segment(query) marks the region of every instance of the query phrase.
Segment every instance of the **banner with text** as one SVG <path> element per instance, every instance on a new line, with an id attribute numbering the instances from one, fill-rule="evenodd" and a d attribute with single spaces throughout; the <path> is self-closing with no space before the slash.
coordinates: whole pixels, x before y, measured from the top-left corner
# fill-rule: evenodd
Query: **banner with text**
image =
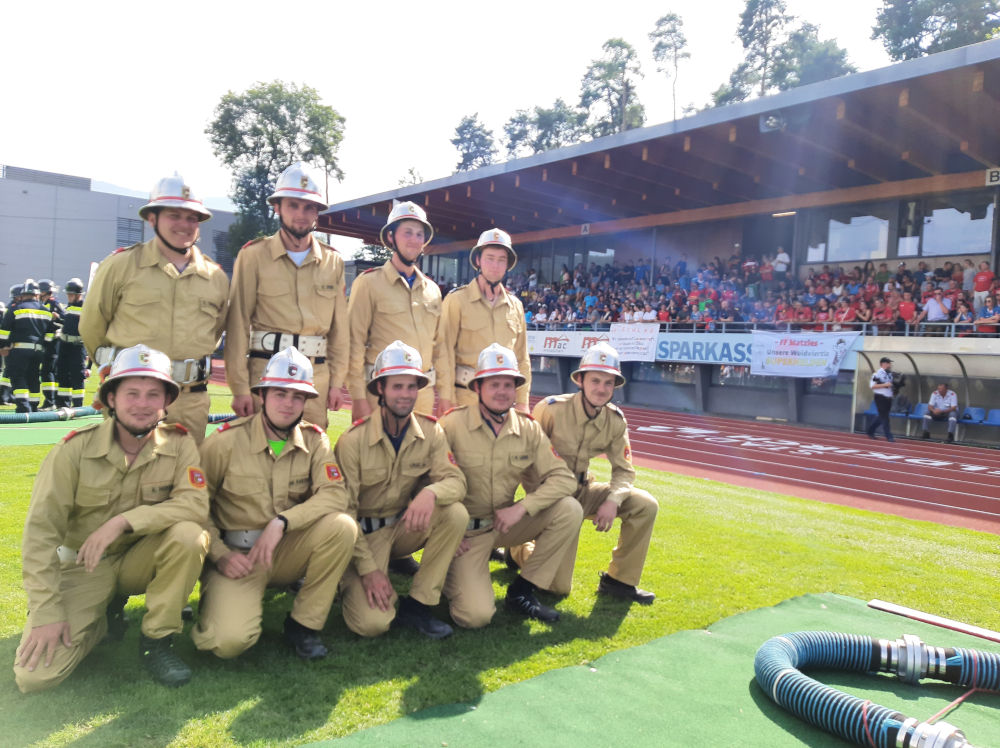
<path id="1" fill-rule="evenodd" d="M 659 323 L 612 323 L 610 331 L 610 345 L 617 350 L 621 361 L 640 361 L 651 362 L 655 360 L 656 351 L 659 329 Z"/>
<path id="2" fill-rule="evenodd" d="M 751 375 L 773 375 L 787 377 L 833 377 L 843 367 L 848 354 L 860 336 L 859 332 L 820 333 L 812 332 L 792 333 L 786 332 L 769 332 L 754 330 L 752 336 Z"/>

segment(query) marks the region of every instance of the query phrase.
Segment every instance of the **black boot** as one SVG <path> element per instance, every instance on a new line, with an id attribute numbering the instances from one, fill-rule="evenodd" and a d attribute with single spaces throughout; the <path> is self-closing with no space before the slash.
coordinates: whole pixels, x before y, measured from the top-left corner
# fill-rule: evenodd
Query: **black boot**
<path id="1" fill-rule="evenodd" d="M 113 597 L 106 610 L 107 632 L 106 637 L 109 641 L 118 642 L 122 641 L 128 628 L 128 620 L 123 609 L 129 600 L 129 596 L 123 595 Z"/>
<path id="2" fill-rule="evenodd" d="M 519 575 L 509 587 L 506 596 L 505 605 L 508 610 L 526 617 L 548 622 L 558 621 L 560 616 L 556 610 L 539 602 L 534 593 L 535 585 Z"/>
<path id="3" fill-rule="evenodd" d="M 432 639 L 444 639 L 453 633 L 452 627 L 436 618 L 432 615 L 429 607 L 408 596 L 400 598 L 398 611 L 394 621 L 396 625 L 410 628 Z"/>
<path id="4" fill-rule="evenodd" d="M 651 605 L 655 599 L 655 594 L 632 585 L 628 585 L 602 572 L 600 575 L 600 580 L 598 590 L 598 594 L 635 602 L 644 605 Z"/>
<path id="5" fill-rule="evenodd" d="M 169 687 L 177 687 L 188 683 L 192 676 L 191 670 L 174 652 L 172 646 L 173 637 L 169 635 L 159 639 L 152 639 L 141 633 L 139 642 L 140 654 L 146 667 L 156 682 Z"/>
<path id="6" fill-rule="evenodd" d="M 411 555 L 404 557 L 390 560 L 388 566 L 389 571 L 406 576 L 414 576 L 420 567 L 418 562 Z"/>
<path id="7" fill-rule="evenodd" d="M 306 660 L 312 660 L 324 658 L 328 653 L 319 636 L 319 632 L 304 626 L 295 620 L 289 613 L 284 622 L 284 638 L 293 648 L 297 656 Z"/>

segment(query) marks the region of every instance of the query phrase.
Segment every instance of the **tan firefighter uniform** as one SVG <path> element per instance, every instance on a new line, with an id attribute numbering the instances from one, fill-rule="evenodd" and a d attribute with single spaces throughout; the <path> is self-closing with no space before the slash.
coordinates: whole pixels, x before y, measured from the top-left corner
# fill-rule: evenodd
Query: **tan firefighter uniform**
<path id="1" fill-rule="evenodd" d="M 593 517 L 602 503 L 609 499 L 617 505 L 621 528 L 618 544 L 613 551 L 608 573 L 614 579 L 631 586 L 638 585 L 648 550 L 658 510 L 658 503 L 652 495 L 633 486 L 635 476 L 625 416 L 613 402 L 604 406 L 595 418 L 589 420 L 583 409 L 582 392 L 544 398 L 536 404 L 533 414 L 570 470 L 577 477 L 578 487 L 575 496 L 582 506 L 584 518 Z M 555 578 L 552 591 L 567 595 L 571 590 L 576 551 L 575 544 L 573 552 L 567 555 Z M 610 462 L 612 471 L 610 483 L 595 483 L 589 471 L 590 459 L 604 453 Z M 519 563 L 526 560 L 530 546 L 511 549 L 513 558 Z M 526 491 L 536 483 L 538 477 L 529 473 L 524 482 Z"/>
<path id="2" fill-rule="evenodd" d="M 120 349 L 141 343 L 166 354 L 173 362 L 173 376 L 180 386 L 180 395 L 167 409 L 167 421 L 182 423 L 199 444 L 204 438 L 208 420 L 209 402 L 205 361 L 217 347 L 225 324 L 229 283 L 224 271 L 195 247 L 191 247 L 192 258 L 182 273 L 159 252 L 155 239 L 118 250 L 100 263 L 82 309 L 78 331 L 91 358 L 100 365 L 111 362 L 98 355 L 98 348 L 109 346 Z"/>
<path id="3" fill-rule="evenodd" d="M 380 411 L 356 422 L 336 443 L 337 460 L 345 474 L 352 510 L 358 518 L 360 529 L 352 566 L 345 574 L 341 585 L 345 621 L 350 629 L 363 636 L 375 636 L 387 631 L 395 615 L 394 609 L 384 611 L 369 606 L 360 577 L 377 570 L 386 572 L 390 558 L 409 554 L 423 548 L 420 567 L 413 579 L 409 596 L 428 607 L 438 604 L 450 562 L 466 530 L 469 516 L 461 501 L 465 494 L 466 480 L 456 463 L 443 430 L 433 417 L 412 413 L 397 454 L 382 426 Z M 410 501 L 424 486 L 435 493 L 436 503 L 428 529 L 422 532 L 406 532 L 402 516 Z"/>
<path id="4" fill-rule="evenodd" d="M 444 297 L 434 352 L 434 362 L 438 396 L 455 404 L 478 407 L 478 396 L 466 386 L 475 372 L 480 352 L 494 342 L 513 351 L 517 359 L 519 371 L 527 382 L 516 390 L 516 404 L 527 407 L 531 383 L 531 371 L 527 345 L 525 316 L 521 302 L 504 287 L 495 304 L 491 306 L 482 295 L 477 280 L 473 280 Z"/>
<path id="5" fill-rule="evenodd" d="M 343 260 L 333 248 L 312 237 L 310 253 L 299 267 L 289 256 L 278 233 L 246 244 L 239 252 L 235 263 L 226 331 L 225 358 L 227 381 L 233 395 L 250 395 L 250 384 L 258 381 L 272 355 L 293 345 L 314 364 L 314 383 L 320 397 L 306 401 L 304 419 L 325 429 L 328 423 L 327 404 L 329 389 L 343 386 L 348 364 L 349 342 Z"/>
<path id="6" fill-rule="evenodd" d="M 155 640 L 182 631 L 181 613 L 197 580 L 208 548 L 209 536 L 202 526 L 208 518 L 208 496 L 196 446 L 181 426 L 161 424 L 129 467 L 125 454 L 113 437 L 117 421 L 109 419 L 71 432 L 44 459 L 34 485 L 22 541 L 23 577 L 29 612 L 22 645 L 33 627 L 66 620 L 71 628 L 71 647 L 58 646 L 52 663 L 47 669 L 41 661 L 33 673 L 14 664 L 15 681 L 22 692 L 41 690 L 64 681 L 107 632 L 106 607 L 116 594 L 146 594 L 146 611 L 141 624 L 142 633 Z M 108 546 L 105 556 L 91 573 L 75 561 L 76 551 L 100 525 L 121 514 L 133 528 Z"/>
<path id="7" fill-rule="evenodd" d="M 202 458 L 211 500 L 211 546 L 202 584 L 202 598 L 198 625 L 191 631 L 195 646 L 224 658 L 235 657 L 255 644 L 261 632 L 264 591 L 269 586 L 285 586 L 305 577 L 291 610 L 292 617 L 304 626 L 318 631 L 324 627 L 339 581 L 350 560 L 357 533 L 356 522 L 346 513 L 347 499 L 343 478 L 335 461 L 325 432 L 310 423 L 298 423 L 277 458 L 272 452 L 260 413 L 228 423 L 207 438 L 202 447 Z M 231 551 L 249 551 L 257 533 L 279 514 L 287 520 L 287 531 L 276 547 L 270 570 L 258 563 L 250 574 L 240 579 L 228 579 L 213 564 Z"/>
<path id="8" fill-rule="evenodd" d="M 441 312 L 441 295 L 438 286 L 418 268 L 414 268 L 414 278 L 412 288 L 389 260 L 380 268 L 374 268 L 362 274 L 353 282 L 348 303 L 348 316 L 350 323 L 350 362 L 347 377 L 347 387 L 353 401 L 367 397 L 373 410 L 378 409 L 378 399 L 367 391 L 367 384 L 376 356 L 393 341 L 399 340 L 416 349 L 425 363 L 433 360 L 434 341 Z M 431 384 L 419 392 L 414 408 L 418 412 L 429 414 L 433 412 L 435 374 L 427 372 Z"/>
<path id="9" fill-rule="evenodd" d="M 460 406 L 443 415 L 441 422 L 468 485 L 465 503 L 470 519 L 466 537 L 471 547 L 451 563 L 444 590 L 453 619 L 461 626 L 472 628 L 488 625 L 495 612 L 495 600 L 489 568 L 489 556 L 492 549 L 536 540 L 535 551 L 521 569 L 521 577 L 543 589 L 550 589 L 566 553 L 574 553 L 582 516 L 580 504 L 572 497 L 577 483 L 540 427 L 530 416 L 511 409 L 498 435 L 485 423 L 477 404 L 475 408 Z M 539 485 L 523 498 L 527 514 L 506 533 L 502 534 L 493 529 L 493 512 L 514 504 L 515 493 L 525 472 L 533 467 L 540 478 Z"/>

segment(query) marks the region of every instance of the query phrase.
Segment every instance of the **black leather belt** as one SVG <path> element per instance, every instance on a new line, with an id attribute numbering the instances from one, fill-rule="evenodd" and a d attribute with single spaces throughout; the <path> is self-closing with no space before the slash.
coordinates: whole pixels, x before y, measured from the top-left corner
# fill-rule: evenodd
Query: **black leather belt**
<path id="1" fill-rule="evenodd" d="M 256 358 L 265 359 L 269 360 L 273 354 L 260 351 L 249 351 L 249 357 Z M 313 357 L 305 356 L 308 358 L 315 364 L 324 364 L 326 359 L 324 356 Z"/>
<path id="2" fill-rule="evenodd" d="M 184 385 L 179 385 L 180 389 L 187 392 L 194 393 L 207 392 L 207 383 L 201 383 L 188 387 Z"/>

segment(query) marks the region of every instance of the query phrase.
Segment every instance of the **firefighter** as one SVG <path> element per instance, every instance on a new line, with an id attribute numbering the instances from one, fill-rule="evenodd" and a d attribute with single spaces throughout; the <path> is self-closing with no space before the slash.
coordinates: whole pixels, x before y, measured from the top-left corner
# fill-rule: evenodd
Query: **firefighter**
<path id="1" fill-rule="evenodd" d="M 58 385 L 56 404 L 60 407 L 82 407 L 84 396 L 84 377 L 86 353 L 79 331 L 80 316 L 82 309 L 84 288 L 81 279 L 73 277 L 63 286 L 67 297 L 67 304 L 64 309 L 62 328 L 58 335 L 57 374 L 56 378 Z"/>
<path id="2" fill-rule="evenodd" d="M 39 375 L 43 357 L 45 340 L 53 336 L 55 329 L 51 311 L 39 301 L 39 286 L 33 279 L 29 279 L 23 284 L 19 302 L 6 311 L 0 324 L 0 348 L 10 349 L 7 355 L 7 369 L 17 413 L 29 413 L 38 410 L 41 399 Z"/>
<path id="3" fill-rule="evenodd" d="M 56 375 L 59 349 L 58 336 L 63 324 L 65 316 L 65 310 L 55 297 L 60 288 L 50 279 L 43 279 L 38 281 L 40 293 L 39 301 L 51 312 L 54 326 L 54 336 L 44 342 L 44 352 L 40 375 L 40 384 L 43 400 L 40 410 L 54 410 L 57 403 L 57 392 L 58 388 Z"/>
<path id="4" fill-rule="evenodd" d="M 172 374 L 181 392 L 167 410 L 167 421 L 183 423 L 199 445 L 204 438 L 210 406 L 207 385 L 211 372 L 211 355 L 218 345 L 225 322 L 229 283 L 224 271 L 197 248 L 200 224 L 212 216 L 179 174 L 161 179 L 154 187 L 149 201 L 139 209 L 139 216 L 149 223 L 155 234 L 154 239 L 117 250 L 100 263 L 82 308 L 79 329 L 89 355 L 100 368 L 108 365 L 117 351 L 141 342 L 165 353 L 172 361 Z"/>
<path id="5" fill-rule="evenodd" d="M 250 383 L 258 380 L 272 354 L 294 345 L 314 366 L 314 384 L 320 396 L 306 403 L 305 419 L 325 429 L 328 422 L 328 410 L 338 410 L 349 358 L 349 334 L 343 260 L 333 248 L 314 237 L 319 212 L 328 208 L 317 183 L 301 161 L 286 168 L 268 199 L 280 221 L 280 229 L 274 235 L 249 242 L 239 251 L 235 263 L 226 331 L 225 359 L 227 380 L 233 395 L 232 406 L 238 416 L 248 416 L 260 408 L 260 399 L 252 397 Z"/>

